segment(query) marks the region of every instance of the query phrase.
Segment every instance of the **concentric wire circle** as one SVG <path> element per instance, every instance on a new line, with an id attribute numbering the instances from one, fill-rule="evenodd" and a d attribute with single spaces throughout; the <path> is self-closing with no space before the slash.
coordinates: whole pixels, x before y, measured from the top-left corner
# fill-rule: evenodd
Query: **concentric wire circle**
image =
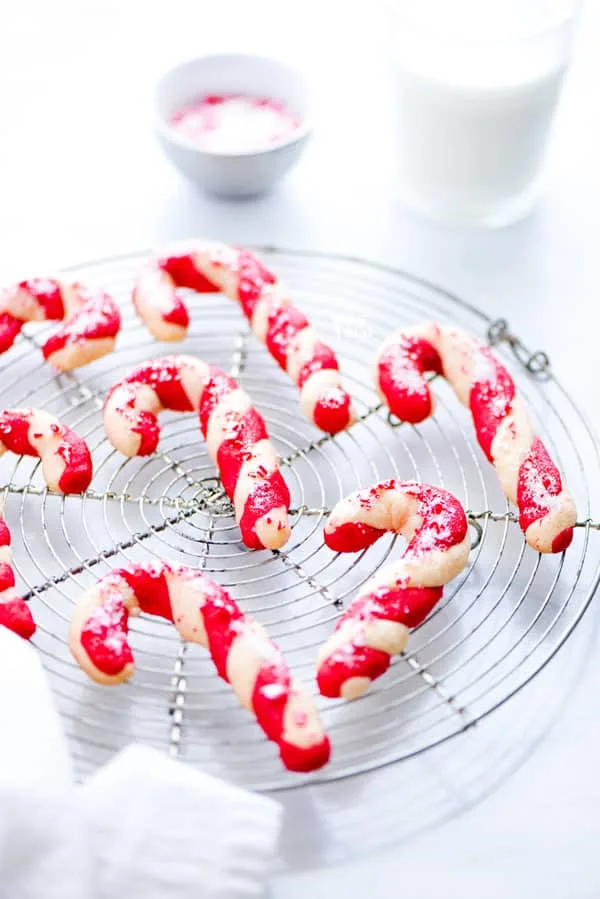
<path id="1" fill-rule="evenodd" d="M 332 780 L 397 763 L 462 733 L 514 695 L 551 659 L 579 621 L 600 579 L 599 553 L 588 550 L 596 535 L 582 525 L 565 557 L 539 557 L 525 545 L 492 470 L 476 443 L 470 419 L 441 378 L 434 384 L 438 402 L 435 418 L 417 427 L 401 426 L 380 407 L 370 377 L 374 349 L 390 329 L 428 319 L 454 323 L 485 338 L 490 322 L 481 313 L 437 287 L 399 271 L 353 259 L 265 248 L 261 251 L 324 338 L 334 344 L 360 419 L 349 431 L 333 438 L 318 432 L 301 416 L 296 389 L 248 330 L 236 305 L 222 296 L 189 297 L 192 319 L 189 337 L 174 350 L 193 354 L 232 371 L 252 396 L 281 455 L 292 496 L 294 530 L 282 552 L 247 552 L 192 415 L 165 415 L 160 451 L 148 459 L 124 459 L 106 442 L 100 412 L 105 391 L 135 365 L 175 349 L 155 343 L 130 309 L 131 286 L 146 256 L 139 254 L 79 266 L 69 272 L 84 282 L 102 285 L 122 302 L 124 327 L 114 354 L 70 375 L 54 375 L 37 348 L 52 327 L 31 325 L 10 352 L 0 358 L 0 407 L 44 406 L 86 437 L 95 459 L 95 481 L 83 498 L 49 495 L 34 460 L 4 457 L 0 463 L 0 489 L 13 538 L 16 573 L 39 624 L 35 640 L 47 670 L 82 778 L 134 739 L 171 752 L 210 772 L 254 789 L 273 790 Z M 90 683 L 69 655 L 65 637 L 73 605 L 95 578 L 131 560 L 162 559 L 202 567 L 268 628 L 298 676 L 313 685 L 316 653 L 359 586 L 400 549 L 389 538 L 356 557 L 333 554 L 322 541 L 326 512 L 346 493 L 388 477 L 423 480 L 451 489 L 478 519 L 469 568 L 446 589 L 444 598 L 428 620 L 412 634 L 407 651 L 366 695 L 352 704 L 317 699 L 333 745 L 332 763 L 312 777 L 297 777 L 282 770 L 275 747 L 267 742 L 198 646 L 182 646 L 171 624 L 143 616 L 131 624 L 137 669 L 132 681 L 116 689 Z M 498 350 L 513 372 L 539 430 L 563 470 L 583 523 L 600 510 L 600 461 L 597 442 L 578 409 L 548 370 L 531 372 L 512 354 L 505 330 Z"/>

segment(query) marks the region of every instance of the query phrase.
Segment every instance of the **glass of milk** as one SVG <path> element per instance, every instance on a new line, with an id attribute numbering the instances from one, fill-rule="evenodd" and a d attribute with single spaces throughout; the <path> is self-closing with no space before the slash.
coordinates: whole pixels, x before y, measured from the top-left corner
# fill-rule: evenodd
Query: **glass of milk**
<path id="1" fill-rule="evenodd" d="M 398 178 L 402 198 L 409 207 L 437 220 L 466 225 L 503 226 L 527 215 L 537 197 L 544 154 L 571 50 L 574 23 L 579 4 L 578 0 L 388 0 L 394 81 L 394 101 L 397 114 Z"/>

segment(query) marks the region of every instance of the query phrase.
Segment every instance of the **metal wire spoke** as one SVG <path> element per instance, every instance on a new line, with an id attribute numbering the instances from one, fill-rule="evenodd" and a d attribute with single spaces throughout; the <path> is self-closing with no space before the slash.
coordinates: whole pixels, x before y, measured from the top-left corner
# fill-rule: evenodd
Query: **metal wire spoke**
<path id="1" fill-rule="evenodd" d="M 187 642 L 182 639 L 174 665 L 173 675 L 171 679 L 172 691 L 172 697 L 170 702 L 169 713 L 172 717 L 169 741 L 169 754 L 176 758 L 180 756 L 182 738 L 184 709 L 187 685 L 187 681 L 184 671 L 184 666 L 187 649 Z M 211 518 L 209 525 L 207 539 L 203 547 L 198 566 L 201 571 L 206 567 L 206 561 L 210 548 L 210 541 L 213 535 L 214 525 Z"/>
<path id="2" fill-rule="evenodd" d="M 182 737 L 184 708 L 187 684 L 187 680 L 184 673 L 184 666 L 187 649 L 187 642 L 182 639 L 175 661 L 173 674 L 171 680 L 173 691 L 169 712 L 172 717 L 172 722 L 170 730 L 169 753 L 172 757 L 179 758 Z M 246 361 L 246 342 L 250 332 L 248 328 L 239 335 L 235 342 L 229 373 L 231 377 L 238 379 L 243 372 Z M 210 546 L 210 542 L 214 533 L 214 521 L 211 515 L 209 521 L 207 539 L 203 546 L 198 564 L 200 570 L 205 569 Z"/>
<path id="3" fill-rule="evenodd" d="M 294 788 L 308 779 L 283 772 L 275 750 L 216 674 L 206 651 L 183 643 L 171 623 L 143 615 L 129 622 L 137 669 L 130 683 L 114 690 L 89 683 L 68 653 L 67 625 L 81 592 L 110 567 L 150 559 L 191 565 L 217 580 L 278 642 L 296 676 L 314 686 L 315 658 L 341 613 L 371 576 L 401 551 L 399 539 L 387 536 L 360 554 L 333 554 L 323 542 L 323 523 L 340 498 L 389 477 L 438 484 L 456 494 L 466 508 L 473 535 L 468 569 L 444 589 L 444 596 L 423 624 L 413 630 L 406 650 L 362 698 L 353 703 L 316 697 L 334 749 L 331 764 L 307 780 L 316 783 L 395 765 L 463 733 L 510 699 L 550 661 L 583 616 L 600 578 L 600 560 L 593 546 L 600 507 L 600 458 L 596 438 L 578 409 L 556 379 L 546 354 L 526 348 L 505 321 L 494 322 L 446 291 L 394 269 L 347 258 L 270 249 L 266 254 L 322 337 L 334 346 L 357 413 L 355 424 L 342 434 L 318 434 L 300 413 L 297 390 L 250 331 L 235 304 L 217 295 L 194 298 L 189 334 L 179 349 L 228 370 L 240 382 L 264 417 L 291 492 L 291 538 L 283 550 L 248 552 L 242 543 L 230 500 L 225 496 L 193 415 L 163 415 L 160 450 L 151 457 L 127 459 L 114 451 L 105 437 L 100 411 L 108 388 L 136 366 L 163 353 L 130 308 L 131 287 L 146 257 L 142 254 L 78 267 L 72 275 L 85 282 L 101 284 L 122 302 L 123 328 L 114 353 L 71 375 L 56 375 L 42 359 L 38 346 L 55 325 L 27 325 L 11 351 L 0 358 L 0 407 L 44 406 L 86 438 L 94 457 L 94 483 L 80 498 L 48 492 L 37 460 L 3 457 L 0 463 L 0 491 L 13 540 L 15 571 L 39 625 L 35 635 L 82 778 L 132 740 L 145 742 L 246 787 L 265 790 Z M 515 511 L 508 506 L 493 469 L 477 445 L 470 417 L 442 378 L 433 375 L 436 415 L 417 427 L 401 423 L 380 404 L 369 379 L 374 351 L 391 329 L 426 319 L 452 324 L 487 338 L 512 372 L 539 432 L 559 464 L 577 503 L 579 519 L 573 545 L 564 556 L 539 557 L 526 546 Z"/>
<path id="4" fill-rule="evenodd" d="M 285 466 L 292 465 L 294 461 L 306 455 L 312 451 L 319 449 L 329 443 L 335 442 L 338 435 L 334 434 L 326 433 L 317 438 L 310 441 L 306 446 L 298 448 L 292 453 L 280 459 L 280 465 Z M 356 421 L 350 425 L 351 429 L 361 422 L 365 421 L 370 417 L 378 412 L 383 408 L 383 404 L 380 403 L 369 408 L 357 417 Z"/>
<path id="5" fill-rule="evenodd" d="M 185 510 L 176 515 L 165 519 L 160 523 L 144 532 L 135 533 L 127 540 L 121 541 L 80 562 L 76 565 L 64 570 L 60 575 L 56 575 L 37 585 L 26 593 L 22 594 L 23 598 L 27 601 L 83 572 L 119 555 L 125 550 L 132 548 L 155 536 L 169 527 L 187 519 L 199 511 L 195 508 L 190 510 Z"/>
<path id="6" fill-rule="evenodd" d="M 273 554 L 282 561 L 283 565 L 288 569 L 296 573 L 299 579 L 321 595 L 326 602 L 338 608 L 343 607 L 343 600 L 334 597 L 328 587 L 319 583 L 316 579 L 305 571 L 301 564 L 295 562 L 291 559 L 289 554 L 281 550 L 274 550 Z"/>
<path id="7" fill-rule="evenodd" d="M 449 694 L 447 687 L 439 680 L 429 672 L 426 666 L 422 664 L 414 653 L 403 653 L 403 658 L 409 666 L 426 684 L 430 688 L 462 719 L 464 728 L 471 726 L 473 721 L 468 711 L 465 707 L 457 705 L 453 696 Z"/>

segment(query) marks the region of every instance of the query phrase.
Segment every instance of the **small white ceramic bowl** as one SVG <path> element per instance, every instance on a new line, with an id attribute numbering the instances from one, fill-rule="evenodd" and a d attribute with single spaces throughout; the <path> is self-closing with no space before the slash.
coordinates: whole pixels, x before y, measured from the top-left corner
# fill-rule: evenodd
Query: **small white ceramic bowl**
<path id="1" fill-rule="evenodd" d="M 276 60 L 249 54 L 231 53 L 199 57 L 171 68 L 157 83 L 154 101 L 155 131 L 164 153 L 181 173 L 211 193 L 229 197 L 247 197 L 268 191 L 298 160 L 310 136 L 309 93 L 306 79 L 293 68 Z M 172 115 L 202 95 L 232 93 L 281 99 L 300 124 L 288 137 L 258 152 L 220 153 L 202 149 L 175 130 L 170 123 Z"/>

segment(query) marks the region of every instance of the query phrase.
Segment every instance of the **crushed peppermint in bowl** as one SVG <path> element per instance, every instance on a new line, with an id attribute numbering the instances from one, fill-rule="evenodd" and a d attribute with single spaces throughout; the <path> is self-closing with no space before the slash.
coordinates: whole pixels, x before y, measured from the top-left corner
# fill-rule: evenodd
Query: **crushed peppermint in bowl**
<path id="1" fill-rule="evenodd" d="M 286 140 L 300 127 L 301 122 L 287 107 L 283 100 L 269 97 L 259 97 L 243 94 L 209 95 L 201 97 L 176 112 L 171 118 L 171 126 L 178 133 L 193 142 L 201 149 L 216 153 L 233 154 L 262 151 Z"/>
<path id="2" fill-rule="evenodd" d="M 211 193 L 231 197 L 244 197 L 261 194 L 271 189 L 299 159 L 311 133 L 308 84 L 304 76 L 286 63 L 257 55 L 234 53 L 199 57 L 171 68 L 159 81 L 155 93 L 155 132 L 165 155 L 182 174 Z"/>

